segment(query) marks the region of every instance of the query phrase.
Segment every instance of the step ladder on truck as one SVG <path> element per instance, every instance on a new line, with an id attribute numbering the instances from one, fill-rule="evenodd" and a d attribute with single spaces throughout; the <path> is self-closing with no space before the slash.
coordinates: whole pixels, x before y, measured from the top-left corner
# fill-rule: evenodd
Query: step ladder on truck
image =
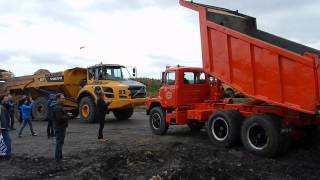
<path id="1" fill-rule="evenodd" d="M 199 12 L 202 52 L 202 60 L 203 68 L 178 67 L 167 68 L 163 74 L 163 85 L 159 91 L 158 98 L 147 98 L 147 114 L 149 114 L 150 127 L 155 134 L 162 135 L 167 132 L 169 125 L 182 125 L 187 124 L 192 130 L 198 130 L 204 127 L 205 123 L 209 137 L 214 144 L 223 147 L 230 147 L 242 143 L 247 150 L 257 155 L 272 157 L 282 154 L 286 152 L 292 139 L 300 139 L 304 134 L 304 129 L 314 129 L 320 122 L 318 117 L 319 113 L 320 92 L 319 83 L 320 74 L 319 65 L 319 59 L 320 51 L 285 39 L 262 31 L 257 29 L 255 18 L 226 9 L 180 0 L 181 5 Z M 233 99 L 223 97 L 224 92 L 221 84 L 225 84 L 253 100 L 241 103 L 235 103 Z"/>

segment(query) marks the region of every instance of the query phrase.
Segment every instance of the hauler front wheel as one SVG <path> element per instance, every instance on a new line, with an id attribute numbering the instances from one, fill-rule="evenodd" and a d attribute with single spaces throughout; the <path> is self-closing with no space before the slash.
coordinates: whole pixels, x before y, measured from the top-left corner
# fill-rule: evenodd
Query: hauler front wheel
<path id="1" fill-rule="evenodd" d="M 86 123 L 92 123 L 96 122 L 96 105 L 91 97 L 87 96 L 82 98 L 81 98 L 79 106 L 80 117 L 80 121 Z"/>

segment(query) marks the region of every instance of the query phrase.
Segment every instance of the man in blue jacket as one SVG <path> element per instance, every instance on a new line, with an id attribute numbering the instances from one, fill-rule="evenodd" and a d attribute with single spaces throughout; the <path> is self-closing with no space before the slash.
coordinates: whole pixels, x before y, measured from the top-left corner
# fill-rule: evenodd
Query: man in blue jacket
<path id="1" fill-rule="evenodd" d="M 9 113 L 7 109 L 4 105 L 8 103 L 8 96 L 4 95 L 3 95 L 1 96 L 0 97 L 0 102 L 1 100 L 0 109 L 0 130 L 2 134 L 4 141 L 7 147 L 6 157 L 9 158 L 11 157 L 11 139 L 9 134 L 10 128 L 10 124 L 9 126 L 10 121 L 10 117 Z"/>
<path id="2" fill-rule="evenodd" d="M 32 136 L 36 136 L 38 135 L 34 132 L 31 120 L 30 119 L 30 115 L 32 108 L 32 104 L 30 99 L 28 98 L 27 97 L 24 103 L 20 108 L 22 112 L 22 123 L 20 127 L 19 134 L 18 132 L 18 137 L 22 138 L 22 132 L 26 125 L 27 124 L 29 125 Z"/>

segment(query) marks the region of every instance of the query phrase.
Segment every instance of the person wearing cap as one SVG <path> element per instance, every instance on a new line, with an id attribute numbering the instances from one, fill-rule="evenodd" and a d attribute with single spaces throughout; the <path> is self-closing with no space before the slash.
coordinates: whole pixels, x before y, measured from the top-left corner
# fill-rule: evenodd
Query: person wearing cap
<path id="1" fill-rule="evenodd" d="M 106 141 L 109 139 L 104 139 L 103 134 L 104 125 L 106 113 L 108 112 L 108 107 L 110 104 L 110 102 L 105 103 L 103 96 L 104 98 L 104 93 L 101 88 L 102 87 L 97 86 L 96 88 L 95 86 L 95 92 L 98 98 L 97 99 L 97 118 L 99 123 L 98 140 L 101 141 Z"/>
<path id="2" fill-rule="evenodd" d="M 47 104 L 48 114 L 47 123 L 48 121 L 47 128 L 47 137 L 49 138 L 54 137 L 53 119 L 53 111 L 54 107 L 57 103 L 56 102 L 56 98 L 55 94 L 49 94 L 49 98 Z"/>

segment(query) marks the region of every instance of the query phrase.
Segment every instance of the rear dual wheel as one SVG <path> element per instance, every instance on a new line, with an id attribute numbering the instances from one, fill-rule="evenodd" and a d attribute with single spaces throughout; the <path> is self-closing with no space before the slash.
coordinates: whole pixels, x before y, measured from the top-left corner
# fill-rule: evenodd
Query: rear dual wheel
<path id="1" fill-rule="evenodd" d="M 282 154 L 286 152 L 288 148 L 290 143 L 290 139 L 289 134 L 285 132 L 283 134 L 281 131 L 281 126 L 282 118 L 274 114 L 268 113 L 258 114 L 254 115 L 248 119 L 243 123 L 241 133 L 241 137 L 244 147 L 250 152 L 256 155 L 270 157 L 274 157 L 278 155 Z"/>
<path id="2" fill-rule="evenodd" d="M 233 110 L 221 110 L 213 113 L 209 119 L 207 126 L 207 132 L 212 143 L 219 146 L 228 148 L 233 146 L 239 143 L 240 141 L 240 131 L 243 118 L 239 111 Z"/>
<path id="3" fill-rule="evenodd" d="M 254 115 L 243 122 L 244 119 L 239 111 L 233 110 L 221 110 L 213 113 L 210 118 L 207 125 L 207 131 L 211 141 L 216 145 L 228 148 L 236 145 L 241 142 L 248 151 L 256 155 L 268 157 L 274 157 L 281 154 L 285 153 L 290 145 L 290 141 L 289 134 L 281 132 L 281 126 L 282 118 L 274 114 L 269 113 L 259 114 Z"/>

